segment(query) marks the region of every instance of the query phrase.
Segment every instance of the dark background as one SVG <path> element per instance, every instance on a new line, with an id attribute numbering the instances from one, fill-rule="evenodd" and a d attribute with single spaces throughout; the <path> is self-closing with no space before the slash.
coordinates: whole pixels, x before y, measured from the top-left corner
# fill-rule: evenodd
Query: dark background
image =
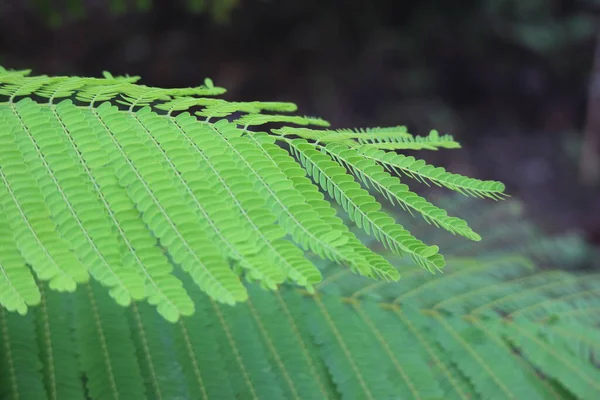
<path id="1" fill-rule="evenodd" d="M 321 116 L 339 128 L 406 124 L 413 134 L 426 134 L 433 128 L 452 134 L 465 148 L 415 154 L 454 172 L 506 182 L 509 194 L 524 200 L 531 217 L 550 232 L 582 231 L 590 241 L 600 243 L 600 187 L 589 163 L 580 168 L 583 148 L 592 149 L 589 154 L 599 154 L 600 123 L 592 117 L 600 114 L 589 92 L 594 86 L 600 94 L 600 83 L 592 83 L 600 1 L 549 0 L 393 1 L 323 0 L 183 0 L 179 1 L 121 0 L 0 0 L 0 64 L 7 68 L 32 69 L 34 74 L 99 76 L 102 71 L 143 76 L 142 82 L 152 86 L 175 87 L 199 85 L 207 75 L 229 91 L 224 97 L 230 100 L 292 101 L 298 104 L 301 114 Z"/>

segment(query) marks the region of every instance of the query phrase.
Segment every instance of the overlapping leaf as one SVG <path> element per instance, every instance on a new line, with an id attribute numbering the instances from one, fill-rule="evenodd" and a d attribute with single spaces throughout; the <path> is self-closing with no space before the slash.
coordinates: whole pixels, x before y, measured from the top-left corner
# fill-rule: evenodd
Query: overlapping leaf
<path id="1" fill-rule="evenodd" d="M 347 174 L 345 168 L 390 201 L 422 215 L 430 223 L 478 241 L 479 237 L 463 220 L 448 216 L 444 210 L 416 195 L 381 168 L 364 148 L 420 148 L 455 147 L 453 139 L 433 131 L 427 136 L 412 136 L 399 127 L 349 130 L 294 128 L 288 125 L 330 126 L 320 118 L 276 114 L 296 111 L 295 104 L 272 102 L 231 102 L 214 97 L 225 92 L 208 79 L 201 86 L 186 88 L 156 88 L 138 84 L 138 77 L 116 77 L 106 72 L 103 78 L 28 76 L 29 71 L 11 71 L 1 68 L 0 73 L 0 204 L 7 218 L 0 226 L 6 249 L 0 260 L 7 294 L 0 298 L 4 307 L 24 313 L 39 301 L 32 277 L 49 284 L 50 290 L 73 291 L 92 276 L 122 307 L 146 299 L 171 323 L 194 312 L 194 304 L 176 274 L 184 270 L 201 290 L 217 302 L 229 304 L 246 301 L 248 294 L 242 279 L 272 290 L 289 281 L 312 291 L 322 277 L 310 254 L 340 264 L 361 275 L 397 281 L 401 271 L 356 238 L 317 189 L 327 192 L 361 226 L 394 252 L 409 255 L 417 264 L 432 272 L 445 265 L 436 245 L 427 245 L 381 210 L 382 205 Z M 252 129 L 264 126 L 279 126 L 262 133 Z M 284 148 L 289 145 L 295 160 Z M 304 139 L 289 139 L 294 133 Z"/>
<path id="2" fill-rule="evenodd" d="M 600 278 L 594 273 L 556 270 L 564 255 L 560 246 L 551 247 L 545 257 L 537 257 L 535 251 L 522 251 L 518 254 L 489 245 L 487 256 L 467 257 L 451 250 L 457 238 L 447 237 L 449 267 L 445 275 L 432 276 L 390 252 L 385 254 L 392 264 L 406 269 L 405 282 L 372 282 L 321 259 L 324 280 L 311 293 L 288 285 L 273 293 L 254 285 L 249 287 L 249 300 L 234 307 L 218 304 L 197 289 L 190 276 L 176 272 L 195 301 L 196 313 L 173 324 L 164 321 L 150 306 L 143 304 L 120 308 L 96 282 L 80 286 L 75 294 L 62 295 L 40 287 L 45 296 L 42 306 L 34 308 L 33 319 L 4 312 L 0 315 L 0 377 L 10 383 L 2 398 L 33 395 L 40 399 L 80 399 L 87 392 L 90 399 L 121 398 L 144 399 L 159 398 L 208 399 L 216 398 L 365 399 L 395 398 L 442 399 L 592 399 L 600 396 L 600 369 L 594 361 L 600 352 L 597 327 L 600 322 Z M 558 244 L 562 238 L 543 238 L 529 231 L 519 239 L 532 250 L 541 239 Z M 593 248 L 572 257 L 568 263 L 594 262 Z M 68 373 L 75 358 L 82 364 L 84 380 L 75 379 Z M 504 222 L 513 226 L 530 225 L 512 210 Z M 442 200 L 456 214 L 462 214 L 462 202 Z M 497 208 L 491 210 L 501 216 L 508 211 Z M 360 237 L 362 230 L 354 225 L 351 230 Z"/>

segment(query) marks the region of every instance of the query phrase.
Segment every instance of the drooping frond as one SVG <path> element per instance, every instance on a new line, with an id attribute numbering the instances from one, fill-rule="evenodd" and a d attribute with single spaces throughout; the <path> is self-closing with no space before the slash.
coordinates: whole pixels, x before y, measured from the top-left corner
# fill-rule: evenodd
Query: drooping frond
<path id="1" fill-rule="evenodd" d="M 451 136 L 439 136 L 435 130 L 425 137 L 412 136 L 399 127 L 356 130 L 328 130 L 329 123 L 319 118 L 282 114 L 296 111 L 295 104 L 274 102 L 231 102 L 214 97 L 225 93 L 208 78 L 202 86 L 186 88 L 155 88 L 138 84 L 139 77 L 116 77 L 106 72 L 103 78 L 29 76 L 29 71 L 11 71 L 1 68 L 0 73 L 0 208 L 4 211 L 0 223 L 0 271 L 1 305 L 21 313 L 42 300 L 33 279 L 47 282 L 49 289 L 71 293 L 91 278 L 105 288 L 114 301 L 123 306 L 146 299 L 170 322 L 194 313 L 195 306 L 180 278 L 181 271 L 214 301 L 231 305 L 248 299 L 247 289 L 241 278 L 272 290 L 289 281 L 311 291 L 323 278 L 311 255 L 349 267 L 353 273 L 397 281 L 400 271 L 351 232 L 318 188 L 332 197 L 358 225 L 397 255 L 408 255 L 419 265 L 433 272 L 444 267 L 444 260 L 436 245 L 427 245 L 381 209 L 382 205 L 361 186 L 361 182 L 411 213 L 422 215 L 427 222 L 473 240 L 481 239 L 464 220 L 447 215 L 446 211 L 414 193 L 383 167 L 387 158 L 400 155 L 383 149 L 456 147 Z M 449 185 L 455 176 L 428 175 L 456 191 L 499 197 L 504 188 L 499 184 L 473 180 Z M 287 125 L 317 126 L 325 129 L 294 128 Z"/>
<path id="2" fill-rule="evenodd" d="M 341 205 L 351 218 L 359 227 L 363 227 L 367 233 L 371 233 L 386 246 L 399 254 L 408 253 L 417 264 L 431 271 L 444 265 L 443 257 L 437 253 L 437 246 L 428 246 L 414 237 L 391 217 L 380 210 L 381 205 L 350 176 L 343 167 L 336 163 L 327 155 L 317 151 L 306 141 L 302 139 L 295 139 L 289 142 L 293 153 L 299 158 L 303 166 L 313 178 L 333 198 Z"/>
<path id="3" fill-rule="evenodd" d="M 448 172 L 443 167 L 435 167 L 422 160 L 416 159 L 412 156 L 387 152 L 372 148 L 361 146 L 356 150 L 363 158 L 374 161 L 380 164 L 389 171 L 405 175 L 424 183 L 431 182 L 438 186 L 442 186 L 461 193 L 479 197 L 486 197 L 494 199 L 501 199 L 505 188 L 501 182 L 493 181 L 483 181 Z"/>
<path id="4" fill-rule="evenodd" d="M 284 136 L 290 136 L 294 135 L 307 139 L 317 139 L 317 144 L 322 143 L 338 143 L 346 145 L 353 148 L 357 148 L 395 150 L 436 150 L 440 148 L 452 149 L 461 147 L 459 143 L 455 141 L 451 135 L 444 135 L 440 136 L 436 130 L 432 130 L 427 136 L 414 136 L 406 131 L 406 127 L 401 126 L 397 127 L 325 130 L 317 130 L 305 128 L 289 127 L 274 129 L 273 132 Z M 312 121 L 311 120 L 293 120 L 287 121 L 302 125 L 306 125 Z"/>
<path id="5" fill-rule="evenodd" d="M 1 235 L 0 240 L 0 303 L 9 311 L 16 311 L 20 314 L 26 314 L 27 307 L 39 304 L 40 300 L 40 293 L 30 270 L 27 266 L 24 259 L 17 250 L 13 238 L 9 235 Z M 8 232 L 10 228 L 2 207 L 0 207 L 0 232 Z"/>
<path id="6" fill-rule="evenodd" d="M 436 138 L 436 133 L 424 138 L 419 137 L 415 139 L 401 127 L 393 128 L 380 128 L 356 130 L 342 130 L 332 131 L 293 127 L 286 127 L 272 130 L 275 134 L 285 137 L 295 136 L 309 140 L 314 140 L 316 145 L 324 151 L 327 151 L 327 144 L 339 144 L 354 150 L 359 153 L 361 158 L 379 163 L 389 172 L 410 177 L 427 185 L 431 182 L 438 186 L 448 188 L 466 195 L 496 199 L 503 199 L 505 187 L 501 182 L 493 181 L 484 181 L 448 172 L 443 167 L 435 167 L 428 164 L 423 160 L 390 151 L 385 152 L 381 149 L 393 149 L 387 145 L 392 143 L 430 143 L 430 147 L 434 141 L 429 141 L 425 138 Z M 437 149 L 408 144 L 404 149 L 414 150 L 429 149 Z M 444 135 L 448 143 L 447 148 L 461 147 L 449 144 L 454 142 L 450 135 Z"/>
<path id="7" fill-rule="evenodd" d="M 375 148 L 389 150 L 438 150 L 439 148 L 454 149 L 462 147 L 458 144 L 451 135 L 440 135 L 436 130 L 432 130 L 427 136 L 418 136 L 402 138 L 402 137 L 391 140 L 384 136 L 378 139 L 372 139 L 363 143 L 361 147 L 370 148 Z"/>
<path id="8" fill-rule="evenodd" d="M 114 303 L 96 281 L 79 286 L 77 293 L 59 294 L 40 285 L 43 304 L 24 317 L 0 310 L 0 377 L 6 398 L 65 399 L 81 399 L 86 392 L 91 400 L 120 398 L 135 399 L 177 398 L 190 399 L 279 399 L 594 399 L 600 397 L 600 338 L 597 327 L 600 322 L 600 275 L 596 272 L 558 270 L 591 261 L 598 255 L 580 240 L 540 236 L 533 225 L 521 216 L 517 202 L 499 203 L 481 215 L 472 201 L 441 197 L 438 201 L 455 214 L 468 216 L 487 233 L 490 229 L 489 218 L 500 218 L 517 231 L 516 238 L 499 235 L 487 248 L 484 256 L 469 256 L 470 248 L 457 248 L 458 239 L 448 235 L 439 243 L 448 253 L 449 272 L 434 277 L 389 251 L 383 251 L 390 263 L 405 270 L 403 282 L 369 281 L 326 260 L 315 260 L 322 268 L 323 280 L 312 293 L 286 283 L 275 293 L 250 284 L 248 301 L 232 307 L 214 302 L 195 285 L 192 278 L 177 270 L 176 274 L 195 301 L 196 313 L 169 325 L 147 304 L 133 304 L 125 309 Z M 74 359 L 82 364 L 83 381 L 72 377 Z M 362 229 L 350 222 L 351 232 L 363 240 Z M 407 227 L 415 222 L 405 217 Z"/>

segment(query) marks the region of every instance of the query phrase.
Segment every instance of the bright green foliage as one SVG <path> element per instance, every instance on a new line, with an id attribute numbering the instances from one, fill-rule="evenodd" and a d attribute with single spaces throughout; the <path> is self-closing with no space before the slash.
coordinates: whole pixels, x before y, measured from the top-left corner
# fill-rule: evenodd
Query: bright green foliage
<path id="1" fill-rule="evenodd" d="M 324 277 L 314 294 L 287 284 L 274 293 L 251 284 L 249 300 L 234 307 L 217 303 L 198 290 L 190 277 L 177 273 L 196 304 L 196 313 L 170 325 L 146 302 L 120 308 L 96 282 L 80 285 L 75 293 L 61 294 L 40 285 L 43 302 L 24 317 L 0 309 L 0 399 L 148 399 L 485 399 L 595 399 L 600 397 L 600 368 L 596 365 L 600 352 L 600 276 L 596 273 L 561 270 L 592 261 L 597 255 L 576 237 L 543 238 L 523 217 L 513 200 L 482 211 L 472 202 L 454 198 L 443 198 L 438 201 L 454 213 L 469 215 L 485 234 L 494 230 L 489 221 L 500 221 L 512 230 L 482 244 L 485 257 L 472 257 L 473 246 L 456 246 L 461 242 L 444 233 L 439 245 L 447 250 L 450 267 L 446 274 L 433 276 L 391 252 L 384 252 L 390 263 L 406 270 L 403 283 L 371 282 L 327 261 L 319 261 Z M 357 225 L 350 229 L 366 241 Z"/>
<path id="2" fill-rule="evenodd" d="M 359 240 L 340 218 L 319 187 L 344 209 L 354 223 L 396 254 L 410 256 L 418 265 L 434 273 L 446 264 L 437 246 L 425 244 L 388 214 L 368 191 L 371 187 L 391 203 L 422 217 L 429 223 L 476 242 L 482 238 L 467 223 L 412 192 L 393 172 L 399 170 L 409 177 L 432 182 L 466 194 L 499 199 L 505 189 L 501 183 L 462 177 L 389 150 L 450 148 L 459 146 L 450 136 L 433 131 L 426 137 L 411 136 L 403 127 L 329 131 L 327 121 L 317 118 L 278 114 L 297 110 L 295 104 L 270 102 L 230 102 L 213 97 L 225 93 L 209 79 L 200 87 L 176 89 L 154 88 L 136 84 L 137 77 L 114 77 L 106 72 L 103 78 L 28 76 L 29 71 L 8 71 L 0 67 L 0 222 L 0 304 L 22 314 L 42 300 L 33 276 L 53 290 L 72 293 L 92 276 L 120 306 L 145 299 L 172 323 L 184 315 L 192 315 L 196 306 L 181 281 L 181 272 L 218 303 L 231 304 L 248 300 L 248 291 L 240 277 L 273 291 L 288 281 L 310 290 L 323 279 L 309 254 L 347 266 L 360 275 L 397 281 L 400 270 Z M 293 127 L 289 124 L 322 127 L 318 129 Z M 264 124 L 273 129 L 260 133 Z"/>

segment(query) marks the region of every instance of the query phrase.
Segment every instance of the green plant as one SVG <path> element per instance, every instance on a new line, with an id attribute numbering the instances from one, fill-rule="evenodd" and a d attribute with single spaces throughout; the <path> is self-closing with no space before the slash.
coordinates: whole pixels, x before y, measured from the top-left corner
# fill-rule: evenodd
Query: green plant
<path id="1" fill-rule="evenodd" d="M 432 272 L 445 266 L 438 247 L 426 245 L 393 220 L 348 171 L 394 204 L 421 214 L 427 222 L 477 242 L 481 238 L 464 222 L 410 191 L 391 171 L 479 197 L 502 198 L 503 184 L 463 177 L 389 150 L 459 147 L 452 137 L 432 131 L 427 137 L 414 137 L 401 127 L 351 131 L 284 127 L 271 128 L 269 133 L 248 130 L 266 124 L 329 125 L 324 119 L 264 113 L 296 111 L 294 103 L 236 102 L 207 97 L 224 93 L 209 80 L 201 87 L 182 89 L 159 89 L 135 84 L 136 78 L 106 75 L 104 79 L 69 77 L 27 76 L 28 71 L 0 71 L 0 80 L 0 185 L 3 280 L 0 304 L 24 314 L 28 305 L 38 304 L 42 298 L 27 264 L 50 289 L 71 293 L 91 276 L 108 289 L 113 300 L 124 306 L 146 298 L 170 322 L 194 312 L 194 303 L 173 271 L 173 264 L 187 272 L 200 289 L 217 301 L 230 305 L 247 299 L 247 291 L 238 276 L 272 290 L 289 280 L 310 290 L 322 279 L 319 269 L 303 255 L 303 250 L 349 267 L 361 275 L 397 280 L 400 272 L 383 257 L 366 247 L 337 216 L 335 210 L 305 175 L 309 175 L 348 213 L 351 219 L 396 254 L 408 254 L 416 264 Z M 287 145 L 299 164 L 276 142 Z M 175 262 L 169 263 L 165 251 Z"/>
<path id="2" fill-rule="evenodd" d="M 368 281 L 327 261 L 311 258 L 322 267 L 324 278 L 313 295 L 289 284 L 272 293 L 251 284 L 249 301 L 234 306 L 220 305 L 199 291 L 189 277 L 179 274 L 196 305 L 196 313 L 170 325 L 147 304 L 136 303 L 127 308 L 118 306 L 96 282 L 80 285 L 75 293 L 60 294 L 40 284 L 43 303 L 24 316 L 0 310 L 0 399 L 53 399 L 309 399 L 594 399 L 600 394 L 600 372 L 596 363 L 600 354 L 600 280 L 597 273 L 562 270 L 600 259 L 578 236 L 545 238 L 523 216 L 519 204 L 512 200 L 481 210 L 471 201 L 455 197 L 438 199 L 448 210 L 469 216 L 485 233 L 496 237 L 474 246 L 445 235 L 437 237 L 448 255 L 448 273 L 433 276 L 387 250 L 381 251 L 392 264 L 405 270 L 403 282 Z M 350 220 L 351 231 L 372 247 L 377 244 Z M 471 256 L 475 246 L 486 256 Z"/>
<path id="3" fill-rule="evenodd" d="M 0 302 L 0 399 L 133 399 L 428 398 L 595 398 L 599 392 L 597 313 L 600 284 L 596 274 L 553 269 L 587 263 L 592 252 L 576 237 L 545 239 L 520 216 L 518 204 L 510 201 L 482 210 L 460 198 L 438 198 L 439 209 L 398 182 L 393 172 L 478 197 L 500 198 L 503 184 L 462 177 L 394 152 L 398 149 L 458 148 L 451 136 L 414 137 L 401 128 L 350 130 L 292 128 L 291 124 L 328 126 L 322 119 L 263 113 L 296 111 L 289 103 L 235 103 L 208 97 L 225 92 L 207 80 L 201 88 L 163 89 L 135 85 L 136 78 L 106 75 L 104 79 L 28 76 L 26 71 L 0 70 L 0 267 L 3 273 Z M 444 230 L 425 231 L 404 213 L 386 210 L 350 174 L 389 203 L 414 211 Z M 479 237 L 461 218 L 449 217 L 444 209 L 467 215 L 490 239 L 480 247 L 486 257 L 472 257 L 473 243 L 449 237 L 445 231 L 478 241 Z M 434 239 L 450 257 L 451 270 L 442 276 L 429 273 L 445 265 L 437 247 L 421 243 L 409 231 Z M 336 203 L 330 204 L 305 176 L 307 172 Z M 386 278 L 367 282 L 361 275 Z M 404 281 L 391 283 L 402 270 Z M 535 269 L 525 254 L 541 265 Z M 266 133 L 249 128 L 270 127 Z"/>
<path id="4" fill-rule="evenodd" d="M 3 273 L 0 302 L 0 399 L 133 399 L 428 398 L 595 398 L 600 392 L 597 361 L 599 282 L 596 274 L 554 269 L 589 262 L 590 250 L 576 237 L 545 239 L 521 217 L 519 205 L 511 200 L 483 210 L 465 198 L 438 198 L 439 209 L 398 182 L 393 172 L 475 196 L 500 198 L 503 184 L 462 177 L 394 152 L 398 149 L 458 148 L 451 136 L 414 137 L 401 128 L 346 130 L 295 128 L 291 124 L 328 126 L 322 119 L 264 113 L 294 111 L 296 106 L 286 103 L 235 103 L 208 97 L 225 92 L 207 80 L 201 88 L 163 89 L 135 85 L 136 78 L 106 75 L 104 79 L 28 76 L 26 71 L 0 71 L 0 206 L 0 267 Z M 428 231 L 398 210 L 387 210 L 355 182 L 350 173 L 382 199 L 419 213 L 443 230 Z M 489 239 L 478 247 L 486 256 L 473 258 L 473 243 L 448 236 L 446 231 L 478 241 L 479 237 L 462 219 L 448 216 L 445 208 L 468 216 Z M 451 270 L 442 276 L 430 274 L 445 264 L 437 246 L 426 246 L 408 232 L 435 240 L 450 257 Z M 305 176 L 307 172 L 334 201 L 332 205 Z M 367 282 L 361 275 L 386 278 Z M 387 282 L 398 277 L 403 270 L 402 282 Z M 542 267 L 535 269 L 526 254 Z"/>

